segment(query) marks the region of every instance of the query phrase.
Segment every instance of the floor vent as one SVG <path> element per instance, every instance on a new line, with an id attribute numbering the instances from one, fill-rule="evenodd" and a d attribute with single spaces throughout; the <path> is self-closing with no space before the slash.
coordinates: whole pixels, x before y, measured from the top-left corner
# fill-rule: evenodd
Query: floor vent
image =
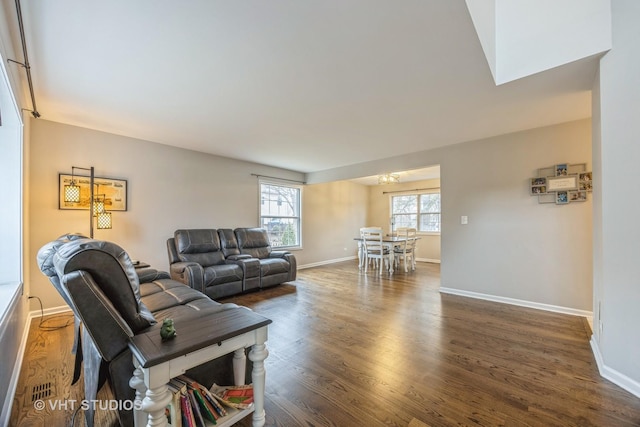
<path id="1" fill-rule="evenodd" d="M 38 400 L 43 400 L 51 396 L 52 392 L 52 385 L 51 381 L 46 383 L 40 384 L 33 387 L 32 392 L 31 401 L 34 402 Z"/>

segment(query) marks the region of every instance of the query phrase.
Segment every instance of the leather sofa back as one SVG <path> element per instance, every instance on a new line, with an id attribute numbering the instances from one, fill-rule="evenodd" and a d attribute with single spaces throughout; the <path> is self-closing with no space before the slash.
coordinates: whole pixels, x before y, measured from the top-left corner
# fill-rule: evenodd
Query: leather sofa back
<path id="1" fill-rule="evenodd" d="M 174 232 L 174 238 L 176 250 L 179 261 L 186 262 L 195 262 L 204 267 L 225 263 L 225 259 L 219 237 L 216 229 L 181 229 Z"/>
<path id="2" fill-rule="evenodd" d="M 267 232 L 264 228 L 237 228 L 234 230 L 240 251 L 243 254 L 248 254 L 255 258 L 261 259 L 268 258 L 272 250 Z"/>
<path id="3" fill-rule="evenodd" d="M 127 253 L 120 247 L 112 243 L 83 238 L 69 240 L 63 237 L 64 244 L 60 245 L 60 240 L 52 242 L 40 249 L 38 256 L 41 270 L 47 274 L 53 269 L 56 273 L 57 278 L 64 281 L 67 274 L 77 271 L 84 271 L 90 273 L 97 285 L 129 327 L 134 334 L 156 323 L 153 316 L 142 302 L 139 289 L 139 279 L 134 267 Z"/>
<path id="4" fill-rule="evenodd" d="M 240 251 L 236 237 L 234 231 L 231 229 L 218 229 L 218 233 L 220 240 L 224 256 L 227 257 L 234 255 L 240 255 Z"/>

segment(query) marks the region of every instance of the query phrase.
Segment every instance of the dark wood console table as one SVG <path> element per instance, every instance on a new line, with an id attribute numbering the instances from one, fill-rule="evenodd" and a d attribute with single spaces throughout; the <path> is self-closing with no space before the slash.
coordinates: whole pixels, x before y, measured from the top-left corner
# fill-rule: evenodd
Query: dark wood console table
<path id="1" fill-rule="evenodd" d="M 172 397 L 167 385 L 171 378 L 183 374 L 186 370 L 234 351 L 233 366 L 236 385 L 244 384 L 246 363 L 244 349 L 250 347 L 249 358 L 253 363 L 252 377 L 254 392 L 254 405 L 249 409 L 235 411 L 218 420 L 217 426 L 229 426 L 253 412 L 253 427 L 262 427 L 265 422 L 264 404 L 265 376 L 264 361 L 268 355 L 265 343 L 267 339 L 267 327 L 272 321 L 246 308 L 237 307 L 175 325 L 178 333 L 175 339 L 163 343 L 158 330 L 134 336 L 130 341 L 129 346 L 134 356 L 133 360 L 135 368 L 130 384 L 136 391 L 136 400 L 134 410 L 136 426 L 166 426 L 165 409 Z"/>

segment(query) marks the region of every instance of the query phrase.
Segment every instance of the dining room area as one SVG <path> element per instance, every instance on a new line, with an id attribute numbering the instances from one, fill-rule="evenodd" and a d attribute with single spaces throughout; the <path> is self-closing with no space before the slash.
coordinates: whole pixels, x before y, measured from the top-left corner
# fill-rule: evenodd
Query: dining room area
<path id="1" fill-rule="evenodd" d="M 353 237 L 357 251 L 359 271 L 363 274 L 390 275 L 401 272 L 408 274 L 415 271 L 416 262 L 440 263 L 441 206 L 440 167 L 436 165 L 419 169 L 388 173 L 352 180 L 368 186 L 368 203 L 366 223 L 361 224 Z"/>

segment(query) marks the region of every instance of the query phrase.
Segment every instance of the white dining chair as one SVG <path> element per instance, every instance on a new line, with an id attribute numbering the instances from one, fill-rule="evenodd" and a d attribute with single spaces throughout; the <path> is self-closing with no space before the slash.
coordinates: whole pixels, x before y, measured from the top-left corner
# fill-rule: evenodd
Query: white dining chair
<path id="1" fill-rule="evenodd" d="M 384 245 L 383 240 L 383 232 L 381 227 L 365 227 L 360 229 L 362 242 L 364 249 L 363 253 L 364 263 L 364 271 L 367 272 L 368 267 L 370 260 L 375 260 L 378 266 L 378 274 L 381 276 L 383 265 L 388 269 L 393 261 L 393 255 L 388 246 Z"/>
<path id="2" fill-rule="evenodd" d="M 397 236 L 405 239 L 402 244 L 394 247 L 394 259 L 395 265 L 399 268 L 401 260 L 404 264 L 404 268 L 405 272 L 408 272 L 407 263 L 409 259 L 411 263 L 411 271 L 415 270 L 416 235 L 418 231 L 414 228 L 402 227 L 397 229 Z"/>

